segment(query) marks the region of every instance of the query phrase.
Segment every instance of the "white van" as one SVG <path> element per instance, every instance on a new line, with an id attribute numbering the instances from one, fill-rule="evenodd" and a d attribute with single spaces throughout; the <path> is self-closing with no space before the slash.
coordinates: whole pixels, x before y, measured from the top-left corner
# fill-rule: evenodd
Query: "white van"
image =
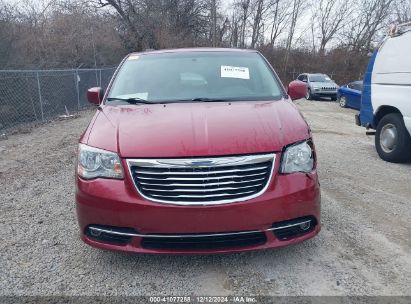
<path id="1" fill-rule="evenodd" d="M 375 135 L 375 144 L 377 152 L 382 159 L 391 162 L 405 162 L 411 159 L 411 39 L 411 21 L 409 23 L 398 25 L 391 30 L 390 34 L 373 54 L 369 62 L 364 78 L 364 85 L 362 95 L 360 113 L 356 115 L 356 123 L 367 128 L 376 130 Z"/>

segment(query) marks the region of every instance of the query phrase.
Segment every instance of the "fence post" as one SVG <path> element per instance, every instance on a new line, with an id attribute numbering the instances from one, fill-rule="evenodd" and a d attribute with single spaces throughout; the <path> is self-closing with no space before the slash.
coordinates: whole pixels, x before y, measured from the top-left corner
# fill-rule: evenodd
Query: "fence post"
<path id="1" fill-rule="evenodd" d="M 79 78 L 78 69 L 76 69 L 76 72 L 74 76 L 75 80 L 76 90 L 77 94 L 77 98 L 78 110 L 80 110 L 80 101 L 79 84 Z"/>
<path id="2" fill-rule="evenodd" d="M 28 95 L 28 96 L 30 99 L 33 109 L 33 111 L 35 118 L 36 122 L 38 119 L 37 114 L 35 108 L 35 106 L 32 95 L 29 91 L 30 86 L 29 85 L 28 78 L 27 76 L 25 77 L 26 87 L 27 88 L 26 92 Z"/>
<path id="3" fill-rule="evenodd" d="M 43 103 L 42 100 L 41 89 L 39 77 L 39 72 L 36 72 L 37 81 L 38 91 L 40 105 L 41 115 L 42 121 L 44 121 Z"/>
<path id="4" fill-rule="evenodd" d="M 99 71 L 99 87 L 102 87 L 101 76 L 102 72 L 101 68 Z"/>

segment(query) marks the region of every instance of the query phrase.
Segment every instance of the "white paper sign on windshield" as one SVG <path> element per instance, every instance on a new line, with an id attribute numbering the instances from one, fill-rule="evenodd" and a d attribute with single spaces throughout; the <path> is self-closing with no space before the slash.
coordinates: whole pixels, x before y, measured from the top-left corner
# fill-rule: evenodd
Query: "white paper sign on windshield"
<path id="1" fill-rule="evenodd" d="M 224 66 L 223 66 L 221 66 L 221 77 L 224 78 L 229 78 L 246 79 L 250 79 L 249 69 L 245 67 Z"/>

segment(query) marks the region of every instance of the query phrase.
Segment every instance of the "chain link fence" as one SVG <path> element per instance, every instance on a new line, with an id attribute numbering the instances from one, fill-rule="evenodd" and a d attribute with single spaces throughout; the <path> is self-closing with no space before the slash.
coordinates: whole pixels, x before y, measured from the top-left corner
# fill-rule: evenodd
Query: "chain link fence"
<path id="1" fill-rule="evenodd" d="M 84 69 L 62 70 L 0 70 L 0 129 L 10 128 L 23 123 L 27 123 L 39 121 L 42 122 L 64 114 L 71 114 L 76 112 L 88 105 L 86 94 L 88 88 L 96 86 L 106 88 L 116 68 L 103 68 L 101 69 Z"/>

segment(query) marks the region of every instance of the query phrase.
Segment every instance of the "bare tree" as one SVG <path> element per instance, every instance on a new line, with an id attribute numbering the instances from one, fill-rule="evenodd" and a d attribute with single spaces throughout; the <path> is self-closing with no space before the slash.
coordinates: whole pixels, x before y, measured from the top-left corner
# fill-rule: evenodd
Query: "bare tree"
<path id="1" fill-rule="evenodd" d="M 251 48 L 255 48 L 255 46 L 260 37 L 264 35 L 263 31 L 262 31 L 264 26 L 263 23 L 264 16 L 268 8 L 267 3 L 266 1 L 262 0 L 254 0 L 252 4 L 252 10 L 253 14 L 252 15 L 252 27 L 251 44 Z"/>
<path id="2" fill-rule="evenodd" d="M 292 9 L 291 11 L 289 23 L 290 23 L 286 45 L 286 53 L 284 63 L 284 69 L 286 70 L 288 62 L 290 52 L 294 36 L 297 23 L 298 20 L 301 15 L 302 11 L 304 7 L 304 1 L 302 0 L 292 0 L 292 6 L 291 4 Z"/>
<path id="3" fill-rule="evenodd" d="M 25 0 L 17 6 L 11 7 L 7 10 L 0 9 L 0 40 L 0 60 L 5 59 L 5 63 L 0 63 L 4 67 L 24 68 L 77 67 L 80 63 L 84 66 L 107 65 L 117 64 L 125 51 L 115 29 L 115 23 L 110 18 L 97 13 L 95 9 L 72 0 L 44 1 Z M 2 52 L 2 45 L 7 45 L 7 52 Z M 5 19 L 1 17 L 7 12 L 9 18 Z M 3 30 L 9 33 L 3 37 Z"/>
<path id="4" fill-rule="evenodd" d="M 311 21 L 310 26 L 311 41 L 312 47 L 312 53 L 316 53 L 316 35 L 315 24 L 316 23 L 312 22 Z"/>
<path id="5" fill-rule="evenodd" d="M 393 15 L 391 17 L 393 23 L 400 23 L 411 22 L 411 1 L 409 0 L 396 0 L 394 3 Z"/>
<path id="6" fill-rule="evenodd" d="M 353 3 L 353 11 L 358 13 L 351 18 L 351 21 L 346 23 L 342 34 L 343 38 L 343 42 L 355 52 L 363 52 L 368 53 L 379 31 L 387 26 L 388 21 L 394 1 L 395 0 L 363 0 L 365 1 Z"/>
<path id="7" fill-rule="evenodd" d="M 210 32 L 209 36 L 210 36 L 211 45 L 214 47 L 220 46 L 224 44 L 223 40 L 228 31 L 230 26 L 230 22 L 228 17 L 220 13 L 221 7 L 221 0 L 206 0 L 210 2 L 209 3 L 210 18 L 209 21 Z"/>
<path id="8" fill-rule="evenodd" d="M 269 10 L 268 14 L 271 21 L 269 22 L 271 30 L 270 31 L 270 47 L 274 47 L 276 41 L 279 36 L 284 32 L 287 27 L 289 19 L 291 14 L 290 11 L 289 0 L 271 0 L 268 6 Z"/>
<path id="9" fill-rule="evenodd" d="M 323 54 L 325 50 L 326 46 L 335 36 L 338 31 L 342 28 L 344 20 L 348 21 L 348 16 L 352 15 L 349 11 L 350 4 L 349 1 L 321 0 L 316 0 L 311 3 L 312 13 L 312 24 L 314 27 L 314 29 L 318 31 L 320 42 L 319 48 L 319 52 Z"/>
<path id="10" fill-rule="evenodd" d="M 140 14 L 142 3 L 138 1 L 134 3 L 130 1 L 120 0 L 97 0 L 99 8 L 101 8 L 109 6 L 113 8 L 116 12 L 130 33 L 134 41 L 133 40 L 135 47 L 138 51 L 143 49 L 143 39 L 147 33 L 146 31 L 137 26 L 135 20 L 143 16 Z M 129 48 L 133 46 L 128 45 Z"/>
<path id="11" fill-rule="evenodd" d="M 225 18 L 220 27 L 219 28 L 218 35 L 219 33 L 219 46 L 223 46 L 224 45 L 224 41 L 225 37 L 228 33 L 230 28 L 230 22 L 228 18 L 229 17 L 225 17 Z M 230 43 L 228 43 L 228 46 L 230 46 Z"/>
<path id="12" fill-rule="evenodd" d="M 4 2 L 0 0 L 0 68 L 7 66 L 12 56 L 12 46 L 14 42 L 15 38 L 15 27 L 12 22 L 15 13 L 11 5 Z"/>
<path id="13" fill-rule="evenodd" d="M 242 0 L 237 4 L 241 9 L 242 14 L 241 23 L 241 30 L 240 43 L 240 47 L 244 48 L 245 47 L 246 33 L 248 19 L 250 15 L 250 0 Z"/>
<path id="14" fill-rule="evenodd" d="M 211 0 L 211 7 L 212 33 L 212 46 L 215 47 L 217 46 L 217 4 L 216 0 Z"/>
<path id="15" fill-rule="evenodd" d="M 311 18 L 305 18 L 304 14 L 309 10 L 307 0 L 235 0 L 231 9 L 224 13 L 221 0 L 22 0 L 16 5 L 7 5 L 0 0 L 0 68 L 23 68 L 78 67 L 81 63 L 85 67 L 117 64 L 125 53 L 148 48 L 165 48 L 197 46 L 257 47 L 273 63 L 283 80 L 288 80 L 293 75 L 288 72 L 315 71 L 327 73 L 340 72 L 335 76 L 340 82 L 356 78 L 364 69 L 368 59 L 366 55 L 388 23 L 407 22 L 411 12 L 409 0 L 364 0 L 348 4 L 343 0 L 318 0 L 313 4 Z M 336 37 L 340 43 L 332 43 Z M 317 48 L 321 50 L 321 54 L 316 53 Z"/>
<path id="16" fill-rule="evenodd" d="M 147 0 L 97 0 L 99 8 L 110 7 L 115 11 L 124 28 L 123 40 L 126 42 L 129 49 L 140 50 L 147 48 L 160 48 L 165 45 L 157 38 L 167 36 L 175 38 L 174 42 L 179 41 L 183 41 L 185 45 L 193 44 L 194 40 L 198 42 L 200 36 L 204 39 L 208 37 L 207 32 L 207 16 L 209 9 L 206 1 L 184 0 L 159 0 L 155 1 Z"/>
<path id="17" fill-rule="evenodd" d="M 241 24 L 240 26 L 241 19 L 238 14 L 238 10 L 234 9 L 230 17 L 230 20 L 228 24 L 229 26 L 229 45 L 232 47 L 237 47 L 239 46 L 240 38 L 240 32 Z"/>

